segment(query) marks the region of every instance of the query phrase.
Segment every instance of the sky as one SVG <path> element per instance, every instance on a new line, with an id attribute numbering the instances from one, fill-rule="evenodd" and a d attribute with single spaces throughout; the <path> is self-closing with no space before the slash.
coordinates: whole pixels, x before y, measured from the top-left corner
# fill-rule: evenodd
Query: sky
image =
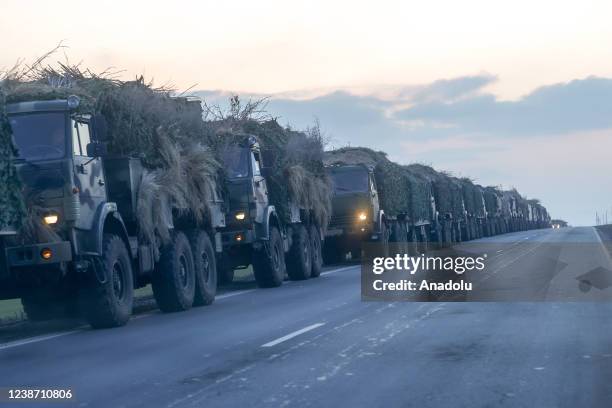
<path id="1" fill-rule="evenodd" d="M 607 209 L 612 220 L 612 165 L 608 157 L 612 149 L 612 23 L 612 1 L 386 1 L 366 2 L 320 1 L 298 2 L 276 1 L 246 1 L 116 2 L 94 3 L 63 1 L 44 2 L 4 0 L 0 5 L 0 70 L 10 68 L 17 60 L 31 61 L 61 42 L 67 47 L 51 57 L 51 62 L 67 58 L 98 71 L 113 68 L 126 80 L 142 73 L 159 84 L 170 84 L 180 90 L 190 89 L 213 103 L 223 103 L 232 92 L 246 98 L 269 97 L 268 110 L 283 123 L 302 128 L 318 119 L 332 146 L 363 145 L 387 151 L 391 159 L 404 163 L 419 161 L 469 177 L 483 184 L 514 186 L 526 196 L 540 198 L 553 214 L 576 225 L 593 225 L 595 212 Z"/>

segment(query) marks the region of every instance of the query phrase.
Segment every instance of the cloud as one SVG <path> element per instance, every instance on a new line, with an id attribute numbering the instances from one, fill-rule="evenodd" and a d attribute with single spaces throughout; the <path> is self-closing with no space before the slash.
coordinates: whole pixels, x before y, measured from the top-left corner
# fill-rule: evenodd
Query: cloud
<path id="1" fill-rule="evenodd" d="M 558 135 L 558 134 L 601 129 L 612 127 L 612 79 L 590 77 L 585 79 L 542 87 L 516 101 L 499 101 L 495 96 L 488 94 L 476 94 L 470 97 L 454 101 L 441 101 L 419 103 L 395 113 L 394 118 L 398 120 L 417 121 L 427 127 L 436 124 L 444 124 L 462 132 L 486 133 L 490 135 L 515 136 Z"/>

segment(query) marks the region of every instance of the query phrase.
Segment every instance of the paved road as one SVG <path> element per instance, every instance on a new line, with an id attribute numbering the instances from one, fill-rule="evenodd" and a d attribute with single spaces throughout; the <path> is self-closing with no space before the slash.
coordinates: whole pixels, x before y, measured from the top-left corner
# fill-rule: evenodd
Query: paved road
<path id="1" fill-rule="evenodd" d="M 287 283 L 281 288 L 229 292 L 212 306 L 170 316 L 155 313 L 132 320 L 125 328 L 100 331 L 80 330 L 44 340 L 39 338 L 0 346 L 0 386 L 69 387 L 76 393 L 76 406 L 99 407 L 274 407 L 278 406 L 425 407 L 612 407 L 612 304 L 608 302 L 432 302 L 361 302 L 358 266 L 329 269 L 320 279 Z M 494 290 L 526 282 L 526 276 L 548 277 L 548 286 L 539 288 L 543 300 L 575 291 L 576 277 L 600 265 L 611 270 L 610 258 L 591 227 L 517 233 L 479 242 L 491 253 L 490 268 L 485 275 Z M 561 262 L 550 264 L 550 247 Z M 542 271 L 551 264 L 554 272 Z"/>

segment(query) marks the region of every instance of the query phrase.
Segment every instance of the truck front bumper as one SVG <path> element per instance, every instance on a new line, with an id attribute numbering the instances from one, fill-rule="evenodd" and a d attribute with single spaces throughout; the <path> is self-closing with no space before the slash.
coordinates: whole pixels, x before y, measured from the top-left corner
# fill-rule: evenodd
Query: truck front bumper
<path id="1" fill-rule="evenodd" d="M 69 241 L 56 242 L 17 246 L 5 248 L 5 252 L 6 268 L 32 266 L 48 265 L 72 261 L 72 249 Z M 43 251 L 51 256 L 47 258 L 43 257 Z"/>
<path id="2" fill-rule="evenodd" d="M 256 238 L 253 230 L 249 229 L 237 229 L 239 230 L 225 231 L 221 231 L 222 243 L 224 247 L 230 246 L 249 245 L 256 241 Z"/>
<path id="3" fill-rule="evenodd" d="M 377 232 L 372 224 L 365 224 L 361 225 L 357 224 L 348 226 L 346 225 L 332 225 L 326 230 L 325 237 L 329 238 L 346 236 L 348 237 L 362 239 L 368 239 L 370 238 L 375 239 L 379 236 Z"/>

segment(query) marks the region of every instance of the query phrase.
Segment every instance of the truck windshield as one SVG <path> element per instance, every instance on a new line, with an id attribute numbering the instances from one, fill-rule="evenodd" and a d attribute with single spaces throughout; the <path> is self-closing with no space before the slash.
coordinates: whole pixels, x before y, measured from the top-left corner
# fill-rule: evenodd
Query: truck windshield
<path id="1" fill-rule="evenodd" d="M 249 176 L 249 161 L 250 151 L 248 148 L 228 147 L 223 152 L 223 163 L 226 174 L 228 178 L 244 178 Z"/>
<path id="2" fill-rule="evenodd" d="M 31 161 L 57 159 L 65 157 L 66 134 L 65 129 L 65 115 L 61 112 L 46 112 L 40 113 L 17 114 L 9 116 L 9 120 L 13 135 L 14 142 L 17 148 L 17 158 Z"/>
<path id="3" fill-rule="evenodd" d="M 363 193 L 368 192 L 369 181 L 367 171 L 360 169 L 350 170 L 332 171 L 331 176 L 334 188 L 334 193 L 337 195 L 353 193 Z"/>

